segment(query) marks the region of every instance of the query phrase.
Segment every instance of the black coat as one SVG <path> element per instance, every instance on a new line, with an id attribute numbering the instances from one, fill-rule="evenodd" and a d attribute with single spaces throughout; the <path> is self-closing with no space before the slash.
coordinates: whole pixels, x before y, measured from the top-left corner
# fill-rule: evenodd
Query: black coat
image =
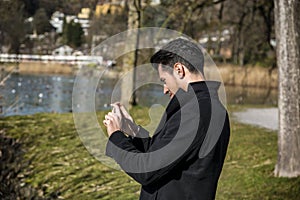
<path id="1" fill-rule="evenodd" d="M 172 200 L 183 200 L 187 199 L 196 200 L 210 200 L 215 198 L 218 180 L 221 172 L 229 141 L 230 129 L 228 115 L 226 110 L 218 99 L 217 91 L 220 84 L 217 82 L 196 82 L 190 84 L 187 92 L 180 89 L 169 103 L 154 136 L 150 138 L 145 130 L 141 128 L 139 133 L 139 137 L 128 137 L 120 131 L 113 133 L 109 139 L 106 150 L 106 154 L 115 159 L 122 169 L 134 179 L 142 185 L 140 199 L 145 200 L 151 199 Z"/>

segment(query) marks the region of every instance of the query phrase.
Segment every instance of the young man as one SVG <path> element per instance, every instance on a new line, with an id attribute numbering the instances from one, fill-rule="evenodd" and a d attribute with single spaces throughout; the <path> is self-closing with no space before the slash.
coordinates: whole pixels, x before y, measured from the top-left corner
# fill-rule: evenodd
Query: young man
<path id="1" fill-rule="evenodd" d="M 107 128 L 109 139 L 107 146 L 106 153 L 116 161 L 126 173 L 142 185 L 140 199 L 144 200 L 149 199 L 178 200 L 190 199 L 195 200 L 210 200 L 215 198 L 218 180 L 223 166 L 229 140 L 230 130 L 227 112 L 219 100 L 217 92 L 220 83 L 211 81 L 205 81 L 203 73 L 204 57 L 199 47 L 194 43 L 184 39 L 176 39 L 169 43 L 151 57 L 151 63 L 158 71 L 159 76 L 164 85 L 164 93 L 169 95 L 171 99 L 168 105 L 159 125 L 151 139 L 148 132 L 134 123 L 131 117 L 126 111 L 123 106 L 117 103 L 113 104 L 113 112 L 108 113 L 103 122 Z"/>

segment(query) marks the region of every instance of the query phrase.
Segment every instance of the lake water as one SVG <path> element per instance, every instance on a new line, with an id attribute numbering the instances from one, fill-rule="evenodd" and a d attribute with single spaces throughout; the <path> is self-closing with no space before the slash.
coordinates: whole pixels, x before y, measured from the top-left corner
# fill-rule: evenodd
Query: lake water
<path id="1" fill-rule="evenodd" d="M 0 86 L 0 110 L 2 116 L 23 115 L 45 112 L 51 113 L 52 112 L 58 113 L 71 112 L 72 110 L 72 94 L 75 76 L 57 75 L 34 75 L 14 74 L 6 81 L 4 86 Z M 256 104 L 277 105 L 277 90 L 271 89 L 260 89 L 243 87 L 229 86 L 225 86 L 227 103 L 244 104 Z M 141 106 L 150 106 L 158 102 L 163 102 L 163 105 L 166 105 L 168 101 L 168 96 L 163 95 L 161 86 L 155 84 L 142 87 L 137 91 L 137 97 Z M 107 79 L 100 79 L 96 92 L 95 99 L 95 110 L 108 110 L 111 99 L 111 93 L 117 80 Z"/>

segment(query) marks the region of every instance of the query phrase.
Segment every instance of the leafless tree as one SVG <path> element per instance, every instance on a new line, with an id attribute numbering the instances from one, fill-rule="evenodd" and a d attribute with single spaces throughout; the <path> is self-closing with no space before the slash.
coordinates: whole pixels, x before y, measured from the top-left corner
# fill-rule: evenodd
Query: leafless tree
<path id="1" fill-rule="evenodd" d="M 279 70 L 279 99 L 278 103 L 279 111 L 279 122 L 278 145 L 278 159 L 274 174 L 281 177 L 293 177 L 300 176 L 300 97 L 299 99 L 300 93 L 300 16 L 298 12 L 300 8 L 300 2 L 297 0 L 292 0 L 288 1 L 284 0 L 274 0 L 275 4 L 275 15 L 277 63 Z"/>

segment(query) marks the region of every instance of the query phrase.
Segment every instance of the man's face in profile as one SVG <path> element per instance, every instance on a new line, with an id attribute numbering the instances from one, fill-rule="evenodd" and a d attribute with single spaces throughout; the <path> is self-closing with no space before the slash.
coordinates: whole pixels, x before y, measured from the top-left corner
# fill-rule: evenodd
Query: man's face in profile
<path id="1" fill-rule="evenodd" d="M 174 94 L 176 93 L 179 88 L 177 84 L 176 78 L 171 73 L 166 70 L 163 70 L 161 64 L 158 67 L 158 72 L 160 80 L 162 81 L 164 85 L 164 89 L 163 90 L 164 94 L 168 94 L 171 100 L 172 97 L 173 99 Z"/>

